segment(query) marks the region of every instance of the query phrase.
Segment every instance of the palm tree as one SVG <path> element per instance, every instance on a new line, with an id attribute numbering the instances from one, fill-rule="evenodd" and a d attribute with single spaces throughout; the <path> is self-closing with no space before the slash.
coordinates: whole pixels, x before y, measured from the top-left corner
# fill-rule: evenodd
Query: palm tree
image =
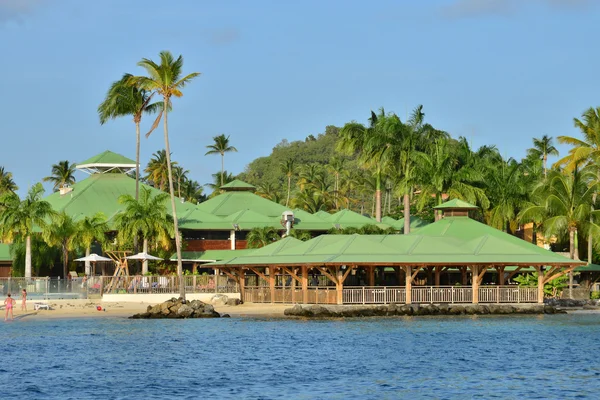
<path id="1" fill-rule="evenodd" d="M 168 181 L 169 174 L 168 171 L 169 170 L 166 151 L 164 149 L 156 152 L 152 155 L 152 157 L 148 163 L 145 171 L 147 174 L 146 179 L 152 182 L 152 186 L 159 189 L 164 192 L 165 186 Z M 171 162 L 171 166 L 176 166 L 178 162 L 175 161 Z"/>
<path id="2" fill-rule="evenodd" d="M 119 202 L 125 206 L 124 210 L 115 216 L 115 227 L 118 231 L 118 237 L 120 242 L 126 242 L 128 237 L 138 236 L 143 238 L 143 251 L 148 253 L 148 244 L 150 240 L 156 241 L 164 247 L 168 247 L 170 240 L 174 232 L 173 222 L 171 216 L 167 214 L 167 210 L 165 204 L 169 196 L 165 193 L 160 193 L 154 196 L 150 188 L 141 188 L 139 201 L 129 195 L 123 195 L 119 197 Z M 148 266 L 147 261 L 144 261 L 142 269 L 143 274 L 148 273 Z"/>
<path id="3" fill-rule="evenodd" d="M 99 212 L 91 216 L 87 216 L 77 222 L 76 226 L 77 238 L 77 244 L 85 249 L 85 254 L 87 258 L 90 254 L 91 245 L 97 241 L 103 243 L 106 239 L 105 235 L 110 229 L 106 221 L 106 218 L 103 213 Z M 89 262 L 85 262 L 85 274 L 87 275 L 91 274 Z"/>
<path id="4" fill-rule="evenodd" d="M 247 237 L 247 244 L 248 248 L 258 248 L 263 247 L 276 241 L 280 239 L 279 235 L 276 229 L 272 227 L 260 227 L 252 229 L 248 234 Z"/>
<path id="5" fill-rule="evenodd" d="M 181 187 L 182 181 L 184 184 L 187 179 L 187 174 L 191 171 L 187 170 L 184 170 L 182 167 L 178 166 L 173 166 L 173 171 L 175 180 L 177 181 L 178 193 L 178 197 L 182 198 L 181 197 Z"/>
<path id="6" fill-rule="evenodd" d="M 63 267 L 63 274 L 66 279 L 68 272 L 69 252 L 75 249 L 78 236 L 77 226 L 72 217 L 71 217 L 63 211 L 55 215 L 52 219 L 52 223 L 47 226 L 42 235 L 48 245 L 60 247 L 62 255 Z"/>
<path id="7" fill-rule="evenodd" d="M 135 198 L 138 199 L 140 174 L 139 168 L 140 162 L 140 125 L 143 113 L 154 113 L 160 109 L 161 102 L 151 103 L 154 93 L 139 87 L 132 82 L 133 75 L 125 73 L 121 79 L 112 83 L 103 102 L 98 107 L 99 118 L 102 125 L 110 119 L 115 119 L 119 117 L 131 116 L 136 127 L 136 185 Z M 147 135 L 147 137 L 156 126 L 155 124 Z"/>
<path id="8" fill-rule="evenodd" d="M 53 182 L 53 189 L 56 193 L 60 188 L 67 186 L 75 184 L 76 179 L 74 175 L 76 170 L 75 164 L 71 163 L 67 160 L 63 160 L 65 161 L 60 161 L 56 164 L 52 165 L 52 170 L 51 175 L 44 178 L 43 179 L 44 182 Z"/>
<path id="9" fill-rule="evenodd" d="M 591 230 L 599 232 L 600 227 L 593 222 L 593 218 L 600 215 L 600 210 L 592 211 L 591 206 L 593 194 L 598 190 L 598 183 L 594 181 L 594 171 L 588 167 L 580 169 L 576 168 L 572 171 L 550 171 L 548 180 L 540 183 L 536 189 L 537 197 L 542 200 L 537 204 L 530 204 L 521 211 L 521 218 L 527 219 L 544 216 L 542 226 L 545 236 L 549 238 L 553 235 L 562 238 L 568 236 L 569 240 L 570 259 L 579 259 L 577 240 L 579 232 L 587 232 Z"/>
<path id="10" fill-rule="evenodd" d="M 340 188 L 340 176 L 345 169 L 345 165 L 346 159 L 341 157 L 333 157 L 329 163 L 329 168 L 330 172 L 334 174 L 334 205 L 337 210 L 339 206 L 338 204 Z"/>
<path id="11" fill-rule="evenodd" d="M 547 161 L 548 155 L 558 156 L 559 152 L 554 146 L 552 137 L 546 136 L 548 135 L 543 135 L 541 139 L 533 138 L 533 148 L 528 149 L 528 156 L 534 158 L 543 159 L 544 178 L 548 177 L 547 176 Z"/>
<path id="12" fill-rule="evenodd" d="M 569 144 L 574 147 L 569 151 L 569 155 L 556 162 L 556 165 L 566 165 L 568 170 L 573 170 L 580 165 L 580 161 L 596 161 L 600 160 L 600 107 L 595 108 L 590 108 L 582 114 L 582 121 L 574 117 L 574 123 L 575 127 L 579 128 L 583 136 L 583 140 L 574 137 L 566 136 L 558 136 L 559 143 Z"/>
<path id="13" fill-rule="evenodd" d="M 315 213 L 319 211 L 328 211 L 331 207 L 331 202 L 329 197 L 327 193 L 314 189 L 306 189 L 299 191 L 296 195 L 296 197 L 292 199 L 291 204 L 292 207 L 302 209 L 311 213 Z"/>
<path id="14" fill-rule="evenodd" d="M 26 197 L 24 200 L 20 200 L 19 196 L 13 192 L 7 192 L 0 196 L 0 236 L 12 241 L 16 237 L 26 241 L 25 272 L 25 278 L 31 278 L 32 266 L 31 241 L 31 237 L 37 228 L 45 230 L 48 225 L 46 221 L 48 217 L 54 215 L 51 205 L 46 201 L 42 200 L 44 189 L 40 182 L 30 188 Z"/>
<path id="15" fill-rule="evenodd" d="M 214 143 L 206 146 L 209 150 L 205 155 L 217 154 L 221 154 L 221 186 L 225 185 L 223 177 L 224 173 L 224 156 L 226 152 L 237 152 L 237 149 L 234 147 L 229 145 L 229 136 L 224 136 L 226 135 L 222 134 L 214 137 L 213 138 Z"/>
<path id="16" fill-rule="evenodd" d="M 270 200 L 274 202 L 279 203 L 281 199 L 281 198 L 280 194 L 275 186 L 268 182 L 259 186 L 257 191 L 256 194 L 262 197 Z"/>
<path id="17" fill-rule="evenodd" d="M 489 171 L 485 179 L 487 183 L 487 192 L 490 202 L 490 208 L 486 214 L 488 224 L 496 228 L 507 232 L 516 230 L 518 219 L 518 214 L 527 201 L 527 187 L 525 183 L 525 177 L 521 164 L 512 159 L 508 159 Z"/>
<path id="18" fill-rule="evenodd" d="M 169 51 L 162 51 L 159 55 L 161 64 L 157 64 L 153 61 L 145 58 L 137 64 L 145 69 L 149 76 L 147 77 L 137 77 L 133 80 L 140 88 L 150 92 L 154 92 L 163 97 L 163 106 L 162 111 L 165 145 L 166 156 L 168 168 L 169 192 L 171 197 L 171 204 L 175 238 L 177 261 L 177 272 L 179 276 L 180 291 L 181 297 L 185 298 L 185 290 L 183 276 L 181 249 L 181 238 L 179 234 L 174 192 L 172 168 L 170 157 L 170 149 L 168 131 L 168 112 L 171 105 L 171 101 L 172 97 L 183 97 L 182 89 L 196 77 L 201 74 L 195 72 L 182 77 L 183 58 L 181 55 L 175 60 Z M 162 115 L 160 114 L 154 123 L 157 124 Z"/>
<path id="19" fill-rule="evenodd" d="M 303 241 L 307 241 L 312 239 L 312 234 L 308 231 L 304 230 L 292 229 L 291 228 L 289 236 L 297 239 Z"/>
<path id="20" fill-rule="evenodd" d="M 291 190 L 291 180 L 295 173 L 296 167 L 294 159 L 290 158 L 280 164 L 280 168 L 282 173 L 286 176 L 287 180 L 287 195 L 285 207 L 289 206 Z"/>
<path id="21" fill-rule="evenodd" d="M 183 196 L 186 201 L 196 204 L 201 201 L 202 201 L 207 197 L 203 193 L 203 187 L 196 181 L 187 179 L 183 185 Z"/>
<path id="22" fill-rule="evenodd" d="M 15 192 L 18 190 L 18 186 L 14 182 L 12 173 L 5 171 L 5 167 L 0 167 L 0 195 L 6 192 Z"/>
<path id="23" fill-rule="evenodd" d="M 210 196 L 214 196 L 220 193 L 219 189 L 222 186 L 221 181 L 225 184 L 229 183 L 235 180 L 235 176 L 231 173 L 229 173 L 226 171 L 218 172 L 210 175 L 212 176 L 214 182 L 205 184 L 208 187 L 214 191 Z"/>

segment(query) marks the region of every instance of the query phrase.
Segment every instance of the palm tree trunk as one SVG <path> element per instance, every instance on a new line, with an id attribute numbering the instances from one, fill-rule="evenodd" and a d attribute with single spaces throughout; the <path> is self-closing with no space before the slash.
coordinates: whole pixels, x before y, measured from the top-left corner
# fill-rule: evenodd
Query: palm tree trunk
<path id="1" fill-rule="evenodd" d="M 574 231 L 575 230 L 571 229 L 569 231 L 569 250 L 570 258 L 573 259 L 574 259 Z"/>
<path id="2" fill-rule="evenodd" d="M 86 261 L 85 264 L 85 275 L 88 276 L 91 274 L 91 263 L 88 261 Z M 87 258 L 90 254 L 90 246 L 87 246 L 86 248 L 86 252 L 85 254 Z"/>
<path id="3" fill-rule="evenodd" d="M 181 240 L 178 228 L 178 221 L 176 211 L 176 205 L 175 201 L 171 162 L 170 155 L 170 151 L 168 131 L 168 98 L 164 97 L 164 118 L 163 123 L 166 155 L 168 171 L 169 185 L 169 191 L 171 200 L 172 214 L 174 225 L 175 242 L 176 246 L 177 262 L 177 272 L 179 279 L 180 296 L 185 300 L 185 288 L 183 279 L 181 245 Z"/>
<path id="4" fill-rule="evenodd" d="M 590 264 L 594 261 L 592 261 L 593 257 L 593 237 L 590 228 L 590 230 L 588 234 L 588 264 Z M 597 199 L 597 193 L 594 193 L 592 199 L 592 203 L 591 208 L 592 212 L 594 211 L 596 199 Z M 592 215 L 590 215 L 590 223 L 592 223 L 593 219 Z"/>
<path id="5" fill-rule="evenodd" d="M 288 207 L 289 202 L 290 198 L 291 186 L 291 176 L 288 176 L 288 183 L 287 192 L 286 207 Z"/>
<path id="6" fill-rule="evenodd" d="M 547 156 L 545 153 L 543 156 L 543 164 L 544 174 L 544 178 L 548 177 L 547 176 Z"/>
<path id="7" fill-rule="evenodd" d="M 410 199 L 409 194 L 405 193 L 403 198 L 404 204 L 404 234 L 406 234 L 410 233 Z"/>
<path id="8" fill-rule="evenodd" d="M 221 186 L 225 185 L 224 184 L 224 155 L 222 152 L 221 157 Z"/>
<path id="9" fill-rule="evenodd" d="M 64 278 L 67 279 L 68 271 L 68 251 L 65 245 L 62 246 L 63 254 L 63 266 Z"/>
<path id="10" fill-rule="evenodd" d="M 139 167 L 140 161 L 140 123 L 141 122 L 137 121 L 135 122 L 136 126 L 136 175 L 135 194 L 135 198 L 137 202 L 139 195 L 139 179 L 140 171 Z"/>
<path id="11" fill-rule="evenodd" d="M 25 266 L 25 278 L 31 278 L 32 274 L 32 263 L 31 242 L 31 237 L 30 235 L 26 237 L 26 245 Z"/>
<path id="12" fill-rule="evenodd" d="M 145 275 L 148 273 L 148 260 L 144 260 L 142 266 L 142 274 Z M 148 252 L 148 242 L 147 238 L 144 238 L 143 243 L 143 252 L 146 253 Z"/>
<path id="13" fill-rule="evenodd" d="M 574 236 L 574 245 L 573 243 L 574 248 L 574 252 L 573 252 L 575 261 L 581 259 L 579 258 L 578 239 L 578 233 L 577 229 L 575 229 Z"/>
<path id="14" fill-rule="evenodd" d="M 375 211 L 376 221 L 381 223 L 381 175 L 379 171 L 376 176 L 376 181 L 375 202 Z"/>

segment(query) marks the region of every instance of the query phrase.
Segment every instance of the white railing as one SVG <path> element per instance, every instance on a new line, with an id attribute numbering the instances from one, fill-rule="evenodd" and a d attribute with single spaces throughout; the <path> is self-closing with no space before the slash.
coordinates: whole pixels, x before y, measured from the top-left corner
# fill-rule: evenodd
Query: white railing
<path id="1" fill-rule="evenodd" d="M 533 303 L 537 302 L 538 293 L 537 292 L 537 288 L 527 287 L 520 287 L 514 286 L 510 287 L 502 286 L 491 286 L 487 287 L 479 287 L 479 303 Z"/>
<path id="2" fill-rule="evenodd" d="M 281 286 L 275 286 L 273 294 L 273 298 L 271 298 L 271 291 L 269 286 L 244 286 L 244 302 L 251 303 L 304 303 L 303 296 L 301 287 Z M 307 304 L 337 304 L 337 293 L 335 287 L 312 286 L 307 289 Z"/>
<path id="3" fill-rule="evenodd" d="M 404 287 L 349 287 L 343 289 L 342 300 L 343 298 L 343 304 L 377 304 L 404 303 L 406 300 L 406 291 Z"/>
<path id="4" fill-rule="evenodd" d="M 99 277 L 99 282 L 94 283 L 94 288 L 102 294 L 107 293 L 116 294 L 176 294 L 180 292 L 179 278 L 175 275 L 168 276 L 122 276 L 118 277 L 108 276 Z M 226 276 L 218 276 L 216 280 L 214 275 L 188 276 L 184 276 L 185 293 L 235 293 L 239 292 L 239 287 L 237 283 Z"/>

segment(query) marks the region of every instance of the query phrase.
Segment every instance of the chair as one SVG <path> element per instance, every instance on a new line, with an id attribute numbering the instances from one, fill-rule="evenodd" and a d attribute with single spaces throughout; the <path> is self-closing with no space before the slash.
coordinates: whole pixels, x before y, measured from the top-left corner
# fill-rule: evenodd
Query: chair
<path id="1" fill-rule="evenodd" d="M 34 310 L 42 310 L 40 309 L 50 310 L 50 308 L 49 304 L 40 302 L 35 302 L 34 305 Z"/>

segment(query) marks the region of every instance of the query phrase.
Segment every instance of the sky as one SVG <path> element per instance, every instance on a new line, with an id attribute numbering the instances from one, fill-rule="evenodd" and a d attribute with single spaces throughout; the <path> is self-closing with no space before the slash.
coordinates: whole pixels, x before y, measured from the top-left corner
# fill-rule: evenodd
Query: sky
<path id="1" fill-rule="evenodd" d="M 173 159 L 190 171 L 190 177 L 205 185 L 220 168 L 219 156 L 204 156 L 214 135 L 227 134 L 238 152 L 225 155 L 225 168 L 237 175 L 255 158 L 268 155 L 281 139 L 298 140 L 323 132 L 327 125 L 341 126 L 350 121 L 366 122 L 371 110 L 382 108 L 403 118 L 416 106 L 423 103 L 426 121 L 456 137 L 465 135 L 475 147 L 494 143 L 505 157 L 522 158 L 535 136 L 579 135 L 572 123 L 586 108 L 600 106 L 598 70 L 600 63 L 597 40 L 600 29 L 600 2 L 589 0 L 492 0 L 364 1 L 344 0 L 262 1 L 195 0 L 161 1 L 0 0 L 0 69 L 2 76 L 0 87 L 0 165 L 13 173 L 21 195 L 32 185 L 51 173 L 51 165 L 61 160 L 79 162 L 108 149 L 135 159 L 135 126 L 129 117 L 100 125 L 96 111 L 109 86 L 124 73 L 144 74 L 137 62 L 143 58 L 156 59 L 162 49 L 184 57 L 184 73 L 201 72 L 201 76 L 185 87 L 183 97 L 175 100 L 168 120 Z M 155 151 L 165 148 L 162 129 L 157 130 L 141 144 L 141 163 L 143 167 Z M 153 118 L 142 120 L 142 132 L 147 131 Z M 563 155 L 569 148 L 558 146 Z"/>

